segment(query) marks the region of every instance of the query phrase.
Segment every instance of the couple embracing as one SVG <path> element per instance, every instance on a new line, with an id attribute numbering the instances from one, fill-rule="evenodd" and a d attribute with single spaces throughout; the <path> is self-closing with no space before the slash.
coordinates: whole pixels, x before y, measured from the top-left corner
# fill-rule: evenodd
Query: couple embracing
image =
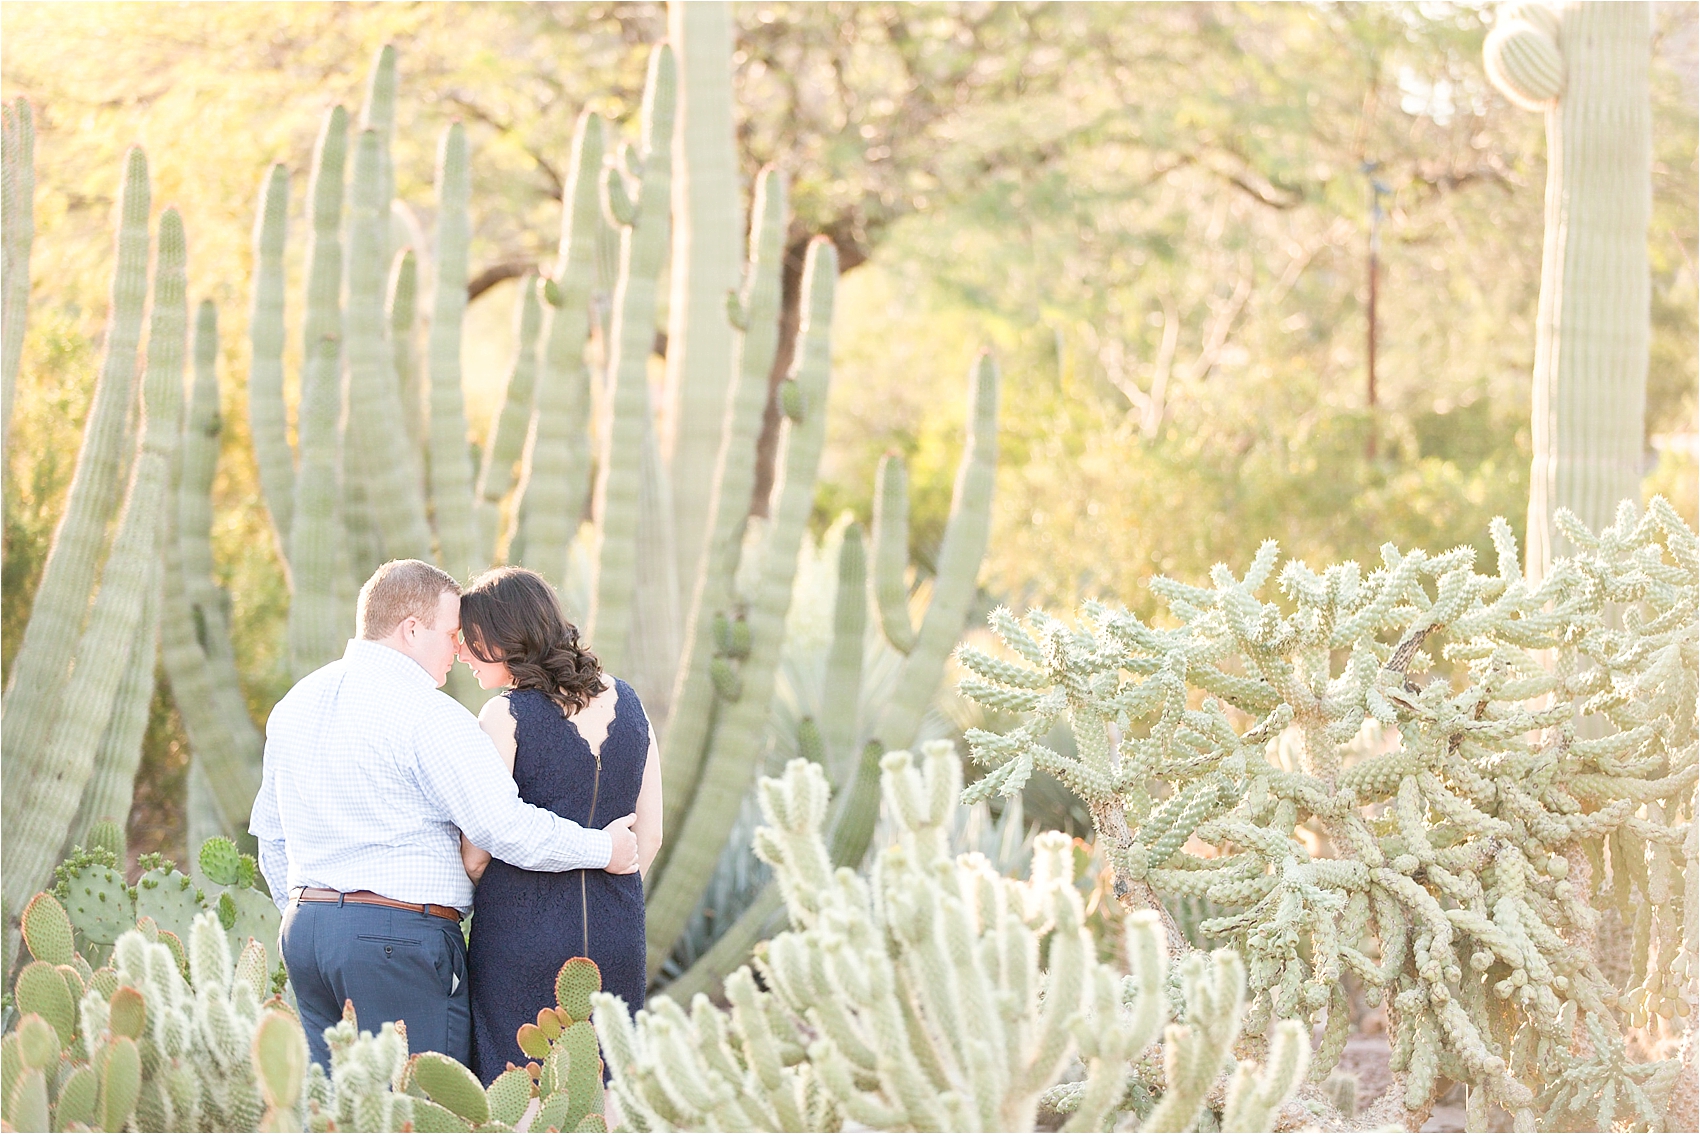
<path id="1" fill-rule="evenodd" d="M 646 714 L 629 685 L 602 672 L 541 575 L 512 567 L 487 572 L 463 591 L 452 576 L 420 560 L 398 560 L 380 566 L 359 593 L 355 634 L 342 657 L 302 679 L 274 708 L 268 722 L 262 786 L 250 820 L 265 877 L 284 914 L 281 946 L 314 1061 L 330 1067 L 324 1032 L 352 1001 L 363 1029 L 404 1020 L 411 1051 L 439 1051 L 469 1065 L 488 1084 L 512 1062 L 523 1063 L 516 1030 L 554 1000 L 554 976 L 567 958 L 587 955 L 601 967 L 603 986 L 637 1010 L 645 1000 L 643 878 L 661 843 L 661 793 L 658 750 Z M 457 658 L 469 664 L 483 689 L 504 689 L 476 717 L 440 690 Z M 468 941 L 461 920 L 476 905 Z"/>

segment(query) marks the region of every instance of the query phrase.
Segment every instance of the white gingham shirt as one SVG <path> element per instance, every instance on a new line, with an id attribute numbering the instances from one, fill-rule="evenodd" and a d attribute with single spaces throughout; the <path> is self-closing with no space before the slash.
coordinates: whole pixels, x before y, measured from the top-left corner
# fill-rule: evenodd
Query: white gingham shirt
<path id="1" fill-rule="evenodd" d="M 464 911 L 472 905 L 473 887 L 461 864 L 460 833 L 497 858 L 525 869 L 544 871 L 606 868 L 612 850 L 609 836 L 520 801 L 516 785 L 491 741 L 468 710 L 437 689 L 430 675 L 407 655 L 375 641 L 350 640 L 343 657 L 302 678 L 274 708 L 268 720 L 262 785 L 251 815 L 250 832 L 259 840 L 261 869 L 281 908 L 296 886 L 326 887 L 346 892 L 366 890 L 404 902 L 444 904 Z"/>

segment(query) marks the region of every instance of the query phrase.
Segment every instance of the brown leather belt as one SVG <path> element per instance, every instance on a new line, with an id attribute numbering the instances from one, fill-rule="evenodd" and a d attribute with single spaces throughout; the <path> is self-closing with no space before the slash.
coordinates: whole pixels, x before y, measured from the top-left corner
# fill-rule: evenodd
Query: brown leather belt
<path id="1" fill-rule="evenodd" d="M 327 888 L 297 887 L 291 894 L 296 901 L 306 902 L 372 905 L 423 913 L 442 918 L 458 923 L 461 919 L 460 911 L 452 907 L 434 904 L 418 904 L 403 902 L 368 891 L 342 892 Z"/>

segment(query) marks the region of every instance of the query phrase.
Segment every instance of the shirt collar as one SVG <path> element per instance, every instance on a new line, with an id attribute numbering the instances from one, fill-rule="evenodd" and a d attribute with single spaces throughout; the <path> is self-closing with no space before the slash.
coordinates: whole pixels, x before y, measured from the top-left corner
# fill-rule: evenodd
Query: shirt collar
<path id="1" fill-rule="evenodd" d="M 348 664 L 361 669 L 381 672 L 399 679 L 417 682 L 433 690 L 437 690 L 437 685 L 426 670 L 413 659 L 392 647 L 379 642 L 359 639 L 349 639 L 342 659 Z"/>

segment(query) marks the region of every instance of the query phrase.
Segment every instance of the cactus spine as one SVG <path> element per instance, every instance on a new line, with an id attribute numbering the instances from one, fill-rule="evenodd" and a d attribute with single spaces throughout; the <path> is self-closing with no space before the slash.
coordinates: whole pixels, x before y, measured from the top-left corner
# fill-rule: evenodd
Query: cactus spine
<path id="1" fill-rule="evenodd" d="M 173 208 L 161 215 L 140 438 L 118 527 L 86 629 L 76 644 L 77 664 L 65 686 L 45 751 L 46 772 L 20 784 L 19 812 L 7 828 L 6 900 L 15 909 L 47 880 L 89 781 L 98 749 L 109 759 L 126 762 L 131 778 L 139 755 L 140 730 L 124 729 L 137 748 L 131 754 L 101 745 L 109 722 L 126 720 L 125 706 L 114 716 L 121 684 L 142 701 L 141 720 L 152 692 L 153 655 L 145 658 L 146 680 L 124 682 L 133 649 L 153 649 L 156 628 L 142 619 L 157 616 L 157 566 L 160 524 L 179 438 L 186 328 L 185 249 L 181 218 Z"/>
<path id="2" fill-rule="evenodd" d="M 726 297 L 738 288 L 739 239 L 745 228 L 735 152 L 731 87 L 732 24 L 729 5 L 674 3 L 668 5 L 669 37 L 676 53 L 680 91 L 678 125 L 674 138 L 673 217 L 667 363 L 667 399 L 661 448 L 670 466 L 678 580 L 694 579 L 705 548 L 728 390 L 732 381 L 733 329 L 726 315 Z"/>
<path id="3" fill-rule="evenodd" d="M 30 259 L 34 233 L 34 130 L 33 109 L 27 100 L 21 97 L 3 109 L 3 128 L 0 132 L 0 210 L 4 214 L 5 231 L 0 247 L 4 267 L 0 267 L 0 453 L 6 452 L 17 376 L 27 322 L 30 287 Z"/>
<path id="4" fill-rule="evenodd" d="M 629 656 L 645 448 L 654 444 L 647 371 L 654 336 L 657 280 L 668 243 L 671 159 L 676 93 L 672 48 L 663 43 L 652 50 L 645 88 L 640 149 L 623 149 L 620 158 L 604 170 L 602 187 L 605 209 L 621 232 L 620 273 L 614 296 L 607 366 L 607 425 L 600 433 L 601 442 L 593 505 L 596 528 L 596 566 L 588 635 L 607 670 L 624 672 Z"/>
<path id="5" fill-rule="evenodd" d="M 116 266 L 103 362 L 64 514 L 54 536 L 12 672 L 4 705 L 6 720 L 6 758 L 3 765 L 4 828 L 13 832 L 30 785 L 52 773 L 45 751 L 100 566 L 107 527 L 127 479 L 130 444 L 127 416 L 133 400 L 137 352 L 148 285 L 150 191 L 146 157 L 138 147 L 128 152 L 118 210 Z"/>
<path id="6" fill-rule="evenodd" d="M 1527 571 L 1538 580 L 1567 549 L 1552 522 L 1555 509 L 1566 508 L 1593 530 L 1609 525 L 1620 500 L 1639 500 L 1644 447 L 1645 392 L 1648 362 L 1650 281 L 1646 240 L 1651 208 L 1651 120 L 1649 94 L 1650 7 L 1644 3 L 1603 3 L 1584 0 L 1554 10 L 1534 4 L 1507 7 L 1483 46 L 1488 72 L 1496 85 L 1521 106 L 1545 111 L 1548 143 L 1546 219 L 1533 377 L 1533 458 L 1528 522 Z"/>

